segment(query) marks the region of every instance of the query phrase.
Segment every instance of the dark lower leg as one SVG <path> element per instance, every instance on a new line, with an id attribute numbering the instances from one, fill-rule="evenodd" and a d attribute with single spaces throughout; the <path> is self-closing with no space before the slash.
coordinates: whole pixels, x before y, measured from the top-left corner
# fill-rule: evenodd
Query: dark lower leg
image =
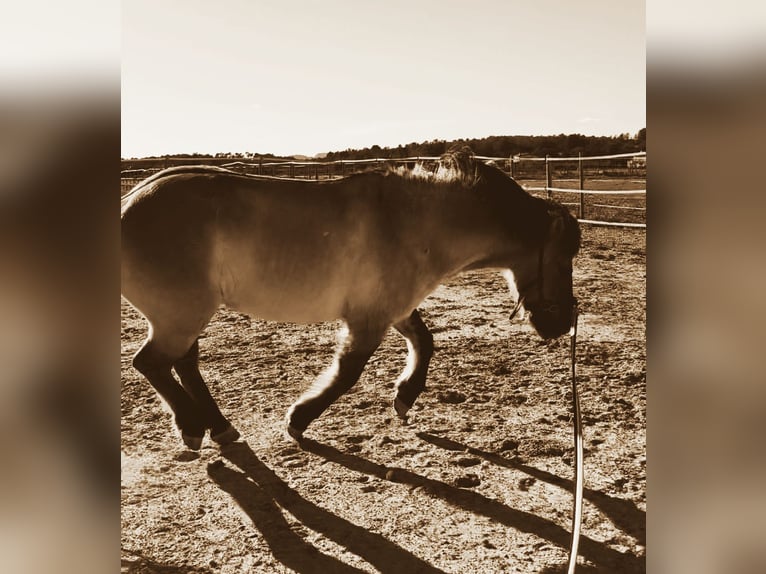
<path id="1" fill-rule="evenodd" d="M 145 376 L 150 383 L 171 409 L 174 413 L 176 426 L 181 430 L 184 441 L 190 448 L 198 449 L 205 431 L 205 424 L 203 415 L 196 403 L 192 398 L 176 380 L 171 373 L 172 360 L 155 350 L 150 340 L 145 344 L 134 357 L 133 362 L 134 367 Z"/>
<path id="2" fill-rule="evenodd" d="M 403 417 L 425 388 L 426 379 L 429 363 L 433 353 L 433 336 L 421 319 L 417 310 L 414 310 L 408 318 L 394 325 L 395 329 L 408 341 L 408 365 L 396 385 L 396 395 L 395 406 L 398 414 Z"/>
<path id="3" fill-rule="evenodd" d="M 325 371 L 289 410 L 287 416 L 288 430 L 294 438 L 298 438 L 311 422 L 317 418 L 336 400 L 353 386 L 357 381 L 367 362 L 379 344 L 382 336 L 377 334 L 361 336 L 349 335 L 342 344 L 331 367 Z"/>
<path id="4" fill-rule="evenodd" d="M 213 398 L 198 368 L 199 348 L 198 342 L 196 339 L 191 347 L 183 357 L 174 363 L 174 367 L 181 380 L 182 385 L 195 401 L 202 412 L 208 429 L 210 429 L 211 437 L 224 436 L 230 441 L 238 439 L 238 434 L 231 426 L 229 422 L 222 414 L 216 402 Z M 236 438 L 229 438 L 233 435 L 229 428 L 236 434 Z"/>

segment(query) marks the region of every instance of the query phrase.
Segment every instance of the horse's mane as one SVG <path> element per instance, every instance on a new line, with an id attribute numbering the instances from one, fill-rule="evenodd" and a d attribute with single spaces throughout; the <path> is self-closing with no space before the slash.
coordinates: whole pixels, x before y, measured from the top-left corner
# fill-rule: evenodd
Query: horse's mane
<path id="1" fill-rule="evenodd" d="M 499 175 L 505 175 L 493 165 L 489 165 L 475 158 L 472 150 L 467 146 L 453 146 L 439 158 L 434 166 L 428 166 L 423 162 L 416 163 L 412 168 L 404 166 L 396 168 L 388 168 L 388 173 L 394 173 L 406 179 L 428 181 L 434 183 L 460 184 L 462 187 L 471 188 L 484 181 L 493 180 Z"/>
<path id="2" fill-rule="evenodd" d="M 553 218 L 560 218 L 562 225 L 561 232 L 559 236 L 561 249 L 564 254 L 571 257 L 575 256 L 579 250 L 581 241 L 581 233 L 578 221 L 564 205 L 549 199 L 540 199 L 548 205 L 548 213 Z"/>
<path id="3" fill-rule="evenodd" d="M 573 256 L 579 251 L 581 235 L 577 220 L 566 207 L 552 200 L 532 196 L 515 181 L 493 164 L 478 160 L 468 146 L 454 146 L 439 158 L 435 166 L 430 169 L 420 162 L 412 168 L 388 168 L 392 172 L 408 180 L 417 181 L 426 181 L 436 184 L 457 184 L 464 188 L 470 189 L 487 184 L 502 190 L 519 201 L 539 204 L 538 213 L 548 222 L 559 218 L 561 222 L 561 248 L 568 255 Z M 526 229 L 524 235 L 537 242 L 544 241 L 548 224 L 544 225 L 534 217 L 524 217 L 519 223 L 520 228 Z"/>

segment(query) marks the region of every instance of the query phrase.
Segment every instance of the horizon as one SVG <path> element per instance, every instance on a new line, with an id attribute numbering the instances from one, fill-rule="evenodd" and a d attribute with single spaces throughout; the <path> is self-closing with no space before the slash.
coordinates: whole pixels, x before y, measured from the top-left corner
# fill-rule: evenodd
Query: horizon
<path id="1" fill-rule="evenodd" d="M 156 3 L 139 0 L 123 4 L 122 121 L 121 157 L 143 157 L 178 154 L 253 153 L 313 157 L 323 153 L 376 146 L 393 147 L 413 142 L 483 138 L 498 134 L 549 136 L 567 134 L 613 137 L 626 133 L 633 135 L 646 126 L 645 9 L 644 1 L 584 0 L 575 4 L 553 0 L 532 3 L 485 0 L 471 5 L 449 0 L 423 0 L 415 5 L 395 0 L 384 5 L 344 0 L 305 1 L 290 11 L 274 0 L 239 1 L 218 5 L 197 0 Z"/>
<path id="2" fill-rule="evenodd" d="M 350 149 L 355 150 L 369 149 L 377 144 L 373 144 L 360 148 L 347 148 L 342 150 L 338 149 L 324 151 L 311 155 L 299 153 L 289 154 L 278 154 L 267 151 L 239 150 L 233 150 L 210 152 L 194 152 L 188 151 L 170 152 L 152 156 L 151 155 L 138 157 L 134 156 L 129 157 L 121 156 L 121 160 L 134 160 L 158 158 L 164 156 L 180 156 L 207 155 L 214 156 L 217 154 L 248 154 L 260 156 L 271 155 L 277 157 L 289 157 L 296 158 L 299 156 L 308 159 L 321 159 L 330 153 L 338 153 L 346 151 Z M 434 138 L 434 140 L 425 140 L 418 142 L 410 142 L 402 143 L 391 146 L 378 146 L 384 149 L 395 149 L 400 145 L 404 146 L 412 143 L 420 144 L 435 140 L 449 142 L 458 140 L 477 139 L 484 139 L 492 137 L 554 137 L 563 136 L 582 135 L 586 137 L 605 138 L 616 138 L 628 133 L 629 137 L 635 138 L 640 130 L 645 129 L 646 125 L 633 133 L 623 132 L 618 134 L 602 135 L 601 134 L 589 135 L 578 133 L 540 134 L 493 134 L 477 138 L 455 138 L 455 140 L 446 140 L 443 138 Z"/>

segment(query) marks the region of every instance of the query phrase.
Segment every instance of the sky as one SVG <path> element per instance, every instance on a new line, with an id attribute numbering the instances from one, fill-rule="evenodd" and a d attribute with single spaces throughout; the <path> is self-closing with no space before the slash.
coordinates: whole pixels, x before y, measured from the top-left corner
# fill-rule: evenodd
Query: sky
<path id="1" fill-rule="evenodd" d="M 392 146 L 435 139 L 479 138 L 494 135 L 543 135 L 565 133 L 593 135 L 634 134 L 646 125 L 646 91 L 645 4 L 643 0 L 473 0 L 386 0 L 230 0 L 222 2 L 199 0 L 133 0 L 122 3 L 122 157 L 185 153 L 246 152 L 307 155 L 375 145 Z"/>

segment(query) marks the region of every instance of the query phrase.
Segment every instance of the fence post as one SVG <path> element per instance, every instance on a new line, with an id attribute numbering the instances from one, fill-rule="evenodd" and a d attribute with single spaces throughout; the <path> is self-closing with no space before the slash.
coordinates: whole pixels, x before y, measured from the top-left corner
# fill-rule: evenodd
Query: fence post
<path id="1" fill-rule="evenodd" d="M 514 168 L 513 156 L 512 153 L 509 157 L 510 173 L 510 177 L 513 178 L 515 177 Z"/>
<path id="2" fill-rule="evenodd" d="M 578 152 L 578 165 L 579 185 L 579 189 L 582 190 L 584 189 L 584 178 L 582 156 L 582 152 Z M 584 219 L 585 215 L 584 195 L 581 191 L 580 195 L 579 216 L 580 219 Z"/>
<path id="3" fill-rule="evenodd" d="M 551 200 L 551 194 L 550 187 L 552 187 L 552 179 L 551 175 L 549 162 L 548 158 L 550 157 L 546 153 L 545 160 L 546 186 L 546 190 L 547 198 Z"/>
<path id="4" fill-rule="evenodd" d="M 262 167 L 263 160 L 262 157 L 259 157 L 258 170 L 258 175 L 262 175 L 263 174 Z"/>

